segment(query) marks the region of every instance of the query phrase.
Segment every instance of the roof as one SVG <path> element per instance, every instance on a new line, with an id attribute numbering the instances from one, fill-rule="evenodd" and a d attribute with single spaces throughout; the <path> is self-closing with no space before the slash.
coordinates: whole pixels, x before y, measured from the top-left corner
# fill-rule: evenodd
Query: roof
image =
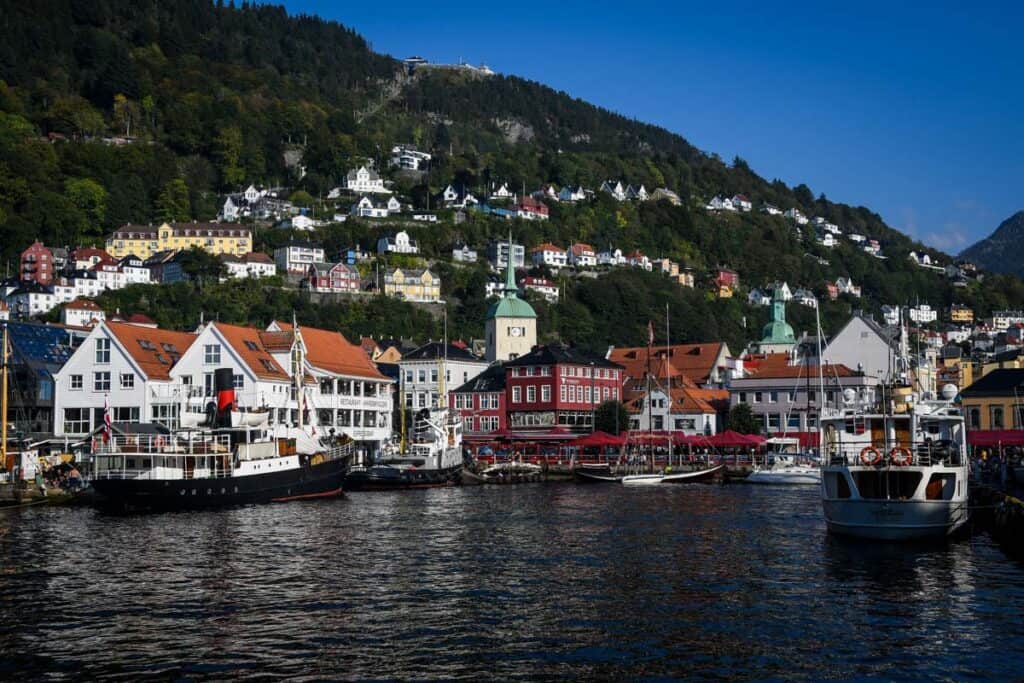
<path id="1" fill-rule="evenodd" d="M 450 361 L 473 362 L 484 362 L 483 360 L 475 356 L 465 349 L 451 344 L 446 345 L 441 342 L 429 342 L 403 355 L 402 362 L 420 360 L 435 360 L 446 357 Z M 447 347 L 447 354 L 444 352 Z"/>
<path id="2" fill-rule="evenodd" d="M 196 334 L 146 327 L 125 322 L 108 322 L 104 324 L 112 335 L 132 358 L 149 379 L 170 380 L 169 371 L 177 361 L 190 347 L 196 338 Z"/>
<path id="3" fill-rule="evenodd" d="M 506 382 L 506 374 L 504 366 L 499 363 L 491 364 L 486 370 L 454 390 L 453 393 L 486 393 L 501 392 L 505 390 Z"/>
<path id="4" fill-rule="evenodd" d="M 573 253 L 578 255 L 587 252 L 593 253 L 595 250 L 591 245 L 584 243 L 576 243 L 570 246 L 569 251 Z"/>
<path id="5" fill-rule="evenodd" d="M 252 235 L 250 229 L 231 224 L 224 224 L 213 222 L 186 222 L 182 223 L 167 223 L 159 226 L 126 224 L 121 226 L 112 234 L 111 239 L 154 239 L 160 230 L 165 224 L 175 236 L 211 236 L 234 237 L 248 237 Z"/>
<path id="6" fill-rule="evenodd" d="M 300 326 L 300 332 L 306 348 L 306 360 L 313 367 L 333 374 L 362 377 L 379 380 L 386 379 L 360 346 L 351 343 L 339 332 L 310 327 Z M 290 337 L 293 333 L 292 324 L 276 321 L 277 327 Z"/>
<path id="7" fill-rule="evenodd" d="M 595 367 L 622 368 L 622 365 L 590 352 L 575 347 L 565 346 L 555 343 L 535 347 L 531 352 L 505 363 L 506 367 L 564 364 L 585 365 L 594 365 Z"/>
<path id="8" fill-rule="evenodd" d="M 790 379 L 810 377 L 815 379 L 819 374 L 819 367 L 815 365 L 789 365 L 785 366 L 769 365 L 758 369 L 749 379 Z M 859 376 L 857 372 L 842 364 L 826 364 L 820 369 L 826 378 Z"/>
<path id="9" fill-rule="evenodd" d="M 103 311 L 96 303 L 90 300 L 77 298 L 72 301 L 67 303 L 62 306 L 62 310 L 73 309 L 80 310 Z"/>
<path id="10" fill-rule="evenodd" d="M 283 244 L 278 249 L 290 248 L 291 247 L 311 249 L 324 249 L 321 244 L 303 240 L 291 239 Z"/>
<path id="11" fill-rule="evenodd" d="M 559 253 L 565 253 L 565 250 L 558 246 L 551 243 L 543 243 L 531 249 L 529 253 L 537 253 L 547 251 Z"/>
<path id="12" fill-rule="evenodd" d="M 985 375 L 965 389 L 960 392 L 962 397 L 978 397 L 1000 395 L 1013 396 L 1024 395 L 1024 369 L 997 369 Z"/>
<path id="13" fill-rule="evenodd" d="M 671 387 L 672 405 L 672 411 L 696 412 L 714 415 L 717 411 L 710 401 L 715 400 L 721 400 L 720 396 L 713 397 L 707 394 L 714 393 L 723 393 L 728 401 L 728 391 L 723 390 L 715 392 L 682 386 L 678 387 Z M 637 413 L 641 411 L 643 406 L 643 398 L 646 394 L 646 387 L 641 384 L 623 392 L 624 399 L 628 413 Z"/>
<path id="14" fill-rule="evenodd" d="M 214 322 L 213 326 L 223 337 L 236 353 L 257 377 L 264 379 L 289 381 L 290 377 L 273 357 L 260 339 L 261 331 L 255 328 L 237 326 L 219 322 Z"/>
<path id="15" fill-rule="evenodd" d="M 723 342 L 673 345 L 669 348 L 668 354 L 673 368 L 698 384 L 706 383 L 714 370 L 719 357 L 729 351 Z M 642 377 L 647 370 L 648 347 L 624 347 L 612 349 L 608 359 L 625 367 L 627 377 Z M 652 349 L 652 360 L 665 353 L 665 347 Z"/>
<path id="16" fill-rule="evenodd" d="M 491 305 L 486 315 L 487 319 L 498 317 L 509 318 L 536 318 L 537 315 L 533 308 L 528 302 L 513 296 L 504 296 Z"/>
<path id="17" fill-rule="evenodd" d="M 67 328 L 36 323 L 5 322 L 1 324 L 7 328 L 9 343 L 14 354 L 29 365 L 39 367 L 51 373 L 57 372 L 74 353 L 75 343 Z"/>
<path id="18" fill-rule="evenodd" d="M 141 313 L 133 313 L 124 320 L 127 322 L 139 325 L 156 325 L 156 322 L 152 318 Z"/>

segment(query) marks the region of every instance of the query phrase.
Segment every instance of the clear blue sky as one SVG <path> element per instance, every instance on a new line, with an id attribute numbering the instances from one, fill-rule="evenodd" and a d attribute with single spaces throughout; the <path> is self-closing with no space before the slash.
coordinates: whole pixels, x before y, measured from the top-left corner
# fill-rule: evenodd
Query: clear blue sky
<path id="1" fill-rule="evenodd" d="M 991 232 L 1001 221 L 1024 206 L 1024 51 L 1021 47 L 1024 2 L 999 4 L 972 3 L 917 9 L 899 2 L 823 4 L 797 0 L 775 9 L 770 3 L 713 3 L 547 2 L 531 4 L 406 2 L 340 3 L 323 0 L 284 0 L 289 10 L 336 19 L 362 33 L 376 50 L 399 58 L 415 54 L 436 62 L 485 62 L 497 71 L 536 80 L 596 104 L 675 131 L 700 148 L 729 160 L 739 154 L 763 177 L 808 184 L 816 194 L 878 211 L 889 224 L 945 251 L 956 252 Z"/>

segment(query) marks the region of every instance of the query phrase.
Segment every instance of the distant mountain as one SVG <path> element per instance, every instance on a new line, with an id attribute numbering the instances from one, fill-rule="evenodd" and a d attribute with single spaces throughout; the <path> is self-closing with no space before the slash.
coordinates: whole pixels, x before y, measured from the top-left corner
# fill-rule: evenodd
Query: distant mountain
<path id="1" fill-rule="evenodd" d="M 963 251 L 960 256 L 983 268 L 991 271 L 1024 276 L 1024 209 L 1003 221 L 990 236 L 976 243 Z"/>

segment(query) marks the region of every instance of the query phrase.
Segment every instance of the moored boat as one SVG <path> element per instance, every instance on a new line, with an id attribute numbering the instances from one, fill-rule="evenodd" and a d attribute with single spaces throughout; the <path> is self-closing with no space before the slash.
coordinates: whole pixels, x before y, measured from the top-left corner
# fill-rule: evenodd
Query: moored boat
<path id="1" fill-rule="evenodd" d="M 699 470 L 684 472 L 668 472 L 663 477 L 662 483 L 712 483 L 722 481 L 724 477 L 724 472 L 725 466 L 722 464 Z"/>
<path id="2" fill-rule="evenodd" d="M 577 463 L 573 470 L 573 474 L 576 481 L 586 483 L 617 483 L 621 481 L 622 477 L 614 474 L 611 469 L 609 463 Z"/>

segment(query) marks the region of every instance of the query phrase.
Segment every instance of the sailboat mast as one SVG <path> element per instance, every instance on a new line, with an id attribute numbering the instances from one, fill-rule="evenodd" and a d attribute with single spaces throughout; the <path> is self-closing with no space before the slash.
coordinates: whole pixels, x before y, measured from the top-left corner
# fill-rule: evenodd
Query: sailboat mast
<path id="1" fill-rule="evenodd" d="M 666 301 L 666 342 L 665 365 L 666 371 L 667 403 L 666 424 L 668 455 L 668 464 L 671 465 L 673 447 L 672 426 L 672 412 L 674 403 L 671 391 L 671 382 L 670 359 L 671 355 L 670 336 L 670 318 L 669 305 Z"/>
<path id="2" fill-rule="evenodd" d="M 4 325 L 2 340 L 2 352 L 0 352 L 0 375 L 2 375 L 2 379 L 0 379 L 0 404 L 0 465 L 7 467 L 7 423 L 8 401 L 8 325 Z"/>

